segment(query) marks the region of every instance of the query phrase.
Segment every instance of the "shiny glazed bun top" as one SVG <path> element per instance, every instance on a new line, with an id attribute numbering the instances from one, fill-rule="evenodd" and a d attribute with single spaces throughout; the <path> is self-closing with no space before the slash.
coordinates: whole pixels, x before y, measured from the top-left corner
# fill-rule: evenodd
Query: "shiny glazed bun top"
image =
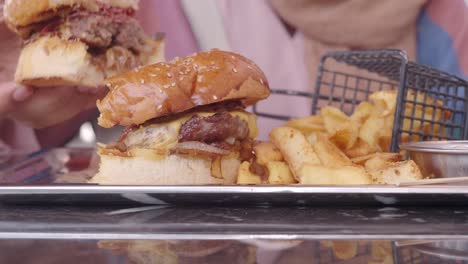
<path id="1" fill-rule="evenodd" d="M 208 105 L 228 101 L 235 101 L 240 103 L 242 107 L 246 107 L 268 97 L 270 92 L 265 75 L 257 65 L 250 60 L 238 54 L 214 49 L 208 52 L 203 52 L 184 58 L 165 63 L 159 63 L 139 68 L 123 74 L 112 77 L 106 80 L 106 84 L 110 91 L 103 100 L 96 103 L 101 114 L 98 120 L 100 126 L 108 128 L 118 125 L 128 126 L 141 124 L 151 119 L 184 112 L 200 106 Z"/>

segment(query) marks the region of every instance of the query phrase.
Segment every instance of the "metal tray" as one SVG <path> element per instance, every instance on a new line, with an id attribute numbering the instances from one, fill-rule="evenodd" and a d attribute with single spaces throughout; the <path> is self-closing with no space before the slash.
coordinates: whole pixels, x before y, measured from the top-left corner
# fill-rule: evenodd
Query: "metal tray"
<path id="1" fill-rule="evenodd" d="M 457 185 L 408 187 L 380 186 L 355 186 L 351 187 L 343 186 L 338 187 L 324 186 L 275 186 L 271 185 L 265 186 L 102 186 L 83 183 L 85 178 L 91 175 L 89 168 L 92 164 L 93 150 L 89 149 L 55 149 L 44 151 L 23 157 L 16 157 L 13 165 L 0 168 L 0 204 L 86 204 L 90 205 L 109 204 L 171 204 L 189 206 L 198 204 L 223 205 L 237 205 L 268 206 L 272 205 L 291 206 L 322 205 L 326 206 L 335 205 L 339 206 L 350 205 L 358 206 L 371 205 L 468 205 L 468 186 Z"/>
<path id="2" fill-rule="evenodd" d="M 26 206 L 0 206 L 0 239 L 145 239 L 206 240 L 241 240 L 264 239 L 282 240 L 297 239 L 310 239 L 319 240 L 323 239 L 382 240 L 468 240 L 467 209 L 451 207 L 435 208 L 415 208 L 411 207 L 399 208 L 392 207 L 376 208 L 334 208 L 324 207 L 314 208 L 310 207 L 238 208 L 214 207 L 194 207 L 190 208 L 163 206 L 122 207 Z"/>

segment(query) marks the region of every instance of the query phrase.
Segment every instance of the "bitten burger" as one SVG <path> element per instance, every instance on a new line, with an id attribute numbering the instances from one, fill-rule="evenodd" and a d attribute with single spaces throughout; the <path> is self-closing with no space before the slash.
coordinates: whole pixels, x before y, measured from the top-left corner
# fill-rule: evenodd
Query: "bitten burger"
<path id="1" fill-rule="evenodd" d="M 4 7 L 4 19 L 8 27 L 22 37 L 24 44 L 18 62 L 15 77 L 16 82 L 26 85 L 39 86 L 76 85 L 94 87 L 102 85 L 105 78 L 127 71 L 138 66 L 163 61 L 163 46 L 161 41 L 156 41 L 146 34 L 134 17 L 138 6 L 139 0 L 6 0 Z"/>

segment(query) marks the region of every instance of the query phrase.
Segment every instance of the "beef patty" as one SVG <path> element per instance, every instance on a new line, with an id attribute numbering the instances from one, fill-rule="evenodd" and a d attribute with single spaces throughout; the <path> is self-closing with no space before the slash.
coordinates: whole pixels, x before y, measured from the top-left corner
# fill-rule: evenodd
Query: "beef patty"
<path id="1" fill-rule="evenodd" d="M 230 138 L 232 141 L 248 138 L 249 130 L 247 123 L 238 117 L 235 117 L 225 111 L 212 116 L 202 117 L 195 115 L 185 122 L 180 129 L 178 141 L 180 142 L 193 141 L 198 141 L 210 144 L 211 143 L 228 141 Z"/>
<path id="2" fill-rule="evenodd" d="M 72 39 L 78 39 L 87 44 L 93 49 L 100 49 L 104 50 L 114 46 L 120 46 L 128 49 L 137 54 L 146 52 L 152 48 L 147 45 L 147 36 L 137 21 L 133 17 L 133 11 L 114 7 L 106 7 L 102 6 L 99 12 L 94 12 L 76 8 L 71 10 L 69 14 L 65 16 L 52 19 L 43 27 L 41 31 L 34 34 L 28 41 L 29 42 L 45 34 L 58 35 L 65 38 Z"/>

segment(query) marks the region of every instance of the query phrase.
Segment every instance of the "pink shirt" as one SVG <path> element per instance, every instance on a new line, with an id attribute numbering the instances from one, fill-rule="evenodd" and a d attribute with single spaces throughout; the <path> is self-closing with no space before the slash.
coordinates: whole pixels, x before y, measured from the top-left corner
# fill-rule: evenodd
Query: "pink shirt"
<path id="1" fill-rule="evenodd" d="M 153 35 L 159 32 L 164 32 L 166 37 L 166 51 L 165 49 L 166 58 L 169 60 L 177 56 L 181 57 L 189 55 L 200 50 L 199 49 L 198 44 L 192 31 L 189 23 L 181 6 L 180 1 L 169 0 L 140 0 L 140 8 L 137 15 L 143 27 L 148 33 Z"/>
<path id="2" fill-rule="evenodd" d="M 249 1 L 238 1 L 220 0 L 216 2 L 223 18 L 224 26 L 231 50 L 239 53 L 256 62 L 265 73 L 272 89 L 286 89 L 302 91 L 311 91 L 312 87 L 308 86 L 307 72 L 304 59 L 303 36 L 299 33 L 290 36 L 279 18 L 272 9 L 267 0 Z M 159 30 L 166 33 L 166 58 L 169 60 L 176 56 L 183 56 L 199 50 L 196 37 L 192 32 L 190 25 L 179 1 L 152 0 L 143 0 L 140 15 L 144 16 L 143 24 L 150 33 Z M 271 95 L 271 97 L 259 104 L 258 110 L 263 112 L 299 116 L 308 115 L 310 111 L 310 100 Z M 260 138 L 267 139 L 269 130 L 274 127 L 280 125 L 281 121 L 264 118 L 259 118 Z M 147 18 L 156 13 L 159 19 L 157 23 Z M 290 104 L 284 104 L 286 98 Z"/>

